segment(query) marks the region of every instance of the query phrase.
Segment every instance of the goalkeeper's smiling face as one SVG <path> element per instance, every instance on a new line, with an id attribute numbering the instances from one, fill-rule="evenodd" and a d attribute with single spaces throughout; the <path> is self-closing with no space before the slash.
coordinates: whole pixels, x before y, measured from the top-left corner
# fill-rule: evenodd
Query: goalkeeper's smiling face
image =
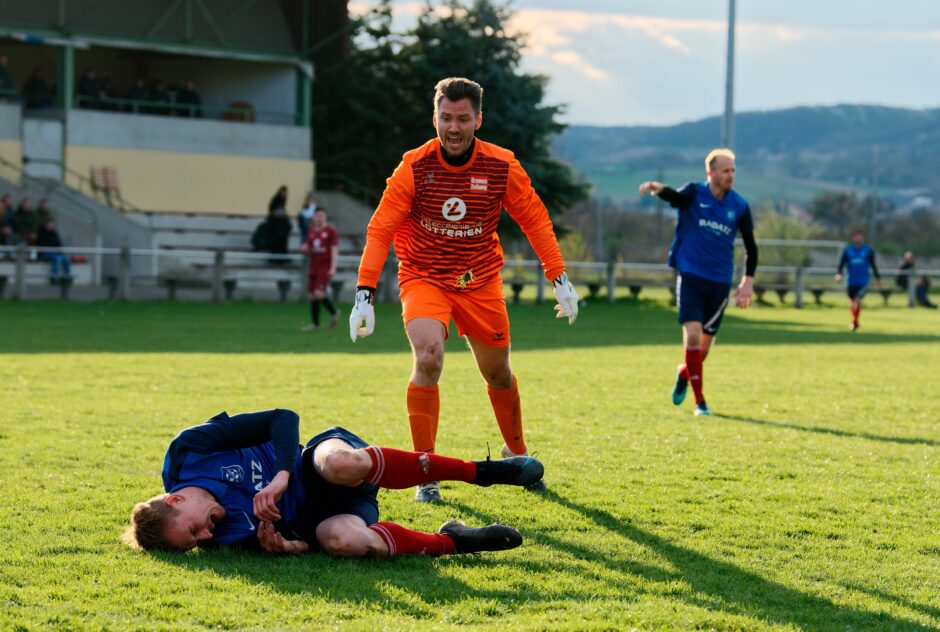
<path id="1" fill-rule="evenodd" d="M 466 152 L 470 146 L 474 136 L 474 132 L 482 125 L 482 113 L 475 113 L 469 99 L 465 98 L 453 102 L 445 97 L 440 102 L 435 112 L 433 121 L 443 150 L 450 156 L 457 157 Z"/>

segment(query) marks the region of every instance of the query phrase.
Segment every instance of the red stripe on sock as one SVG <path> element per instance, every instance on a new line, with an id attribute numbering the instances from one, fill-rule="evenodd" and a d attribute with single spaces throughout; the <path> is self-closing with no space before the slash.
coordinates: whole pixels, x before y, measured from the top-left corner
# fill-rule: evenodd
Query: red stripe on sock
<path id="1" fill-rule="evenodd" d="M 456 547 L 451 537 L 441 534 L 429 534 L 411 530 L 391 522 L 379 522 L 368 527 L 378 534 L 386 543 L 391 557 L 403 555 L 423 555 L 436 557 L 456 553 Z"/>

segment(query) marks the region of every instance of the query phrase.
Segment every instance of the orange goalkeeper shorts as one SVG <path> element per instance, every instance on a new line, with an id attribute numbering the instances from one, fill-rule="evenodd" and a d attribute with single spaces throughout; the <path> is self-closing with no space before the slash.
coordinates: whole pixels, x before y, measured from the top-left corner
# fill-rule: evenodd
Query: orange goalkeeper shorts
<path id="1" fill-rule="evenodd" d="M 432 318 L 444 324 L 446 338 L 451 318 L 456 322 L 459 336 L 468 336 L 490 347 L 507 347 L 510 343 L 510 327 L 501 278 L 497 275 L 493 279 L 477 289 L 466 291 L 449 290 L 420 279 L 410 280 L 401 287 L 400 294 L 403 310 L 403 320 L 405 325 L 415 318 Z"/>

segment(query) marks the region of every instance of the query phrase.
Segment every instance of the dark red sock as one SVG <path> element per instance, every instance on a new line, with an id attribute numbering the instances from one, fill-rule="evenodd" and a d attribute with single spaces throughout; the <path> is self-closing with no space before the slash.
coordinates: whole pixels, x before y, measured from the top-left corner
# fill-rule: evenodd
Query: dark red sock
<path id="1" fill-rule="evenodd" d="M 861 304 L 856 304 L 858 305 L 853 305 L 852 310 L 852 320 L 853 324 L 857 325 L 858 323 L 860 313 L 861 309 Z"/>
<path id="2" fill-rule="evenodd" d="M 472 482 L 476 476 L 476 465 L 472 462 L 430 453 L 405 451 L 387 447 L 370 446 L 364 449 L 372 457 L 372 466 L 364 481 L 383 487 L 391 489 L 402 489 L 433 481 L 453 480 L 467 482 Z"/>
<path id="3" fill-rule="evenodd" d="M 388 547 L 390 557 L 405 555 L 423 555 L 436 557 L 456 553 L 455 544 L 449 536 L 442 534 L 429 534 L 411 530 L 391 522 L 379 522 L 368 527 L 383 539 Z"/>
<path id="4" fill-rule="evenodd" d="M 702 365 L 701 347 L 697 346 L 688 346 L 685 350 L 685 357 L 689 382 L 692 386 L 695 397 L 696 403 L 700 405 L 704 400 L 703 392 Z"/>
<path id="5" fill-rule="evenodd" d="M 677 372 L 678 376 L 687 381 L 689 380 L 688 368 L 687 364 L 682 364 L 678 367 Z"/>

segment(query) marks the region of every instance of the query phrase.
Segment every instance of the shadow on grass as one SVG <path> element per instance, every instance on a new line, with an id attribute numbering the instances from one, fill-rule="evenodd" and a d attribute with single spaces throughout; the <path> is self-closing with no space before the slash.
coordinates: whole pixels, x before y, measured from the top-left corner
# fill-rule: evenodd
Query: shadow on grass
<path id="1" fill-rule="evenodd" d="M 371 337 L 351 343 L 345 317 L 336 328 L 301 334 L 300 325 L 309 319 L 307 306 L 301 303 L 281 304 L 228 303 L 219 305 L 191 303 L 24 303 L 0 302 L 0 331 L 5 331 L 4 353 L 133 353 L 271 353 L 304 354 L 330 353 L 361 354 L 409 352 L 398 303 L 376 305 L 376 331 Z M 583 309 L 574 327 L 554 318 L 550 303 L 509 306 L 514 351 L 642 345 L 681 345 L 681 334 L 673 308 L 656 301 L 621 301 L 614 304 L 591 302 Z M 725 344 L 770 345 L 940 343 L 940 335 L 921 333 L 851 333 L 831 325 L 779 318 L 770 321 L 747 319 L 730 312 L 726 315 L 721 338 Z M 452 325 L 447 347 L 452 350 L 466 346 Z M 342 305 L 341 312 L 348 316 L 349 305 Z"/>
<path id="2" fill-rule="evenodd" d="M 893 603 L 909 609 L 914 610 L 934 619 L 940 620 L 940 607 L 918 603 L 906 597 L 890 594 L 880 590 L 863 586 L 857 583 L 851 582 L 841 583 L 846 588 L 864 593 L 887 602 Z"/>
<path id="3" fill-rule="evenodd" d="M 784 422 L 778 422 L 720 413 L 714 413 L 713 417 L 757 425 L 795 430 L 805 432 L 831 435 L 848 438 L 857 438 L 881 442 L 912 445 L 924 445 L 934 447 L 940 445 L 940 441 L 916 437 L 906 437 L 886 436 L 867 433 L 858 433 L 829 428 L 814 426 L 805 426 Z"/>
<path id="4" fill-rule="evenodd" d="M 594 584 L 603 583 L 612 594 L 622 594 L 630 577 L 639 577 L 656 584 L 681 581 L 689 585 L 689 594 L 655 592 L 629 582 L 632 590 L 687 603 L 711 611 L 758 618 L 776 624 L 795 626 L 805 630 L 867 629 L 925 630 L 929 627 L 887 614 L 838 605 L 829 600 L 797 591 L 731 564 L 680 546 L 604 511 L 566 498 L 549 489 L 539 497 L 584 517 L 602 529 L 647 548 L 663 558 L 675 571 L 629 560 L 629 554 L 613 557 L 604 551 L 570 542 L 552 533 L 524 531 L 526 539 L 568 554 L 570 558 L 546 560 L 503 556 L 498 553 L 450 558 L 448 562 L 464 567 L 522 569 L 533 582 L 553 573 L 572 574 L 574 564 L 585 564 L 574 572 L 584 580 L 583 594 L 567 591 L 566 600 L 595 599 Z M 377 611 L 422 620 L 436 619 L 448 608 L 471 608 L 471 613 L 460 615 L 464 623 L 491 623 L 505 612 L 526 603 L 554 604 L 560 597 L 554 592 L 537 586 L 496 589 L 456 579 L 452 568 L 426 557 L 405 557 L 392 560 L 364 559 L 339 559 L 317 554 L 287 558 L 252 553 L 220 550 L 188 554 L 156 553 L 157 558 L 192 572 L 211 572 L 218 576 L 269 586 L 281 593 L 327 602 L 330 618 L 354 622 L 361 613 Z M 447 504 L 479 525 L 495 521 L 495 515 L 457 502 Z M 935 618 L 935 609 L 865 589 L 873 597 L 903 605 Z M 480 611 L 472 611 L 475 606 L 467 599 L 478 600 Z M 591 570 L 594 565 L 610 571 Z"/>
<path id="5" fill-rule="evenodd" d="M 714 559 L 690 549 L 676 545 L 659 536 L 631 524 L 628 520 L 615 517 L 606 511 L 573 501 L 549 490 L 542 495 L 547 500 L 583 516 L 602 528 L 650 549 L 667 560 L 694 592 L 708 595 L 714 608 L 729 609 L 736 614 L 754 616 L 776 624 L 793 625 L 805 630 L 868 629 L 927 630 L 927 626 L 884 613 L 861 610 L 836 604 L 827 599 L 803 593 L 767 579 L 730 563 Z"/>
<path id="6" fill-rule="evenodd" d="M 327 600 L 333 606 L 351 611 L 337 614 L 333 618 L 348 619 L 354 624 L 357 616 L 377 612 L 402 615 L 418 620 L 439 618 L 449 607 L 469 608 L 459 615 L 462 623 L 491 624 L 505 613 L 530 602 L 552 604 L 558 599 L 557 594 L 546 595 L 534 584 L 527 590 L 514 583 L 512 588 L 488 588 L 486 583 L 470 584 L 454 577 L 452 566 L 486 568 L 502 576 L 501 566 L 511 573 L 523 570 L 525 578 L 535 578 L 553 573 L 562 574 L 571 572 L 568 562 L 510 558 L 500 553 L 453 556 L 440 561 L 424 556 L 408 556 L 392 559 L 344 559 L 330 557 L 320 553 L 291 557 L 278 557 L 263 553 L 231 549 L 207 549 L 188 554 L 156 552 L 152 554 L 162 561 L 193 572 L 210 572 L 220 577 L 235 578 L 271 587 L 284 594 L 302 594 L 305 598 Z M 496 522 L 495 516 L 457 503 L 447 502 L 448 506 L 475 520 L 474 525 Z M 631 563 L 630 571 L 656 581 L 663 581 L 676 578 L 665 570 Z M 549 537 L 550 541 L 585 559 L 595 559 L 597 552 L 567 544 Z M 612 579 L 588 574 L 583 577 L 608 582 L 613 590 L 620 585 Z M 575 600 L 589 599 L 593 596 L 586 587 L 582 594 L 570 594 L 569 598 Z M 502 604 L 494 610 L 491 601 Z M 467 603 L 477 599 L 477 605 Z"/>

